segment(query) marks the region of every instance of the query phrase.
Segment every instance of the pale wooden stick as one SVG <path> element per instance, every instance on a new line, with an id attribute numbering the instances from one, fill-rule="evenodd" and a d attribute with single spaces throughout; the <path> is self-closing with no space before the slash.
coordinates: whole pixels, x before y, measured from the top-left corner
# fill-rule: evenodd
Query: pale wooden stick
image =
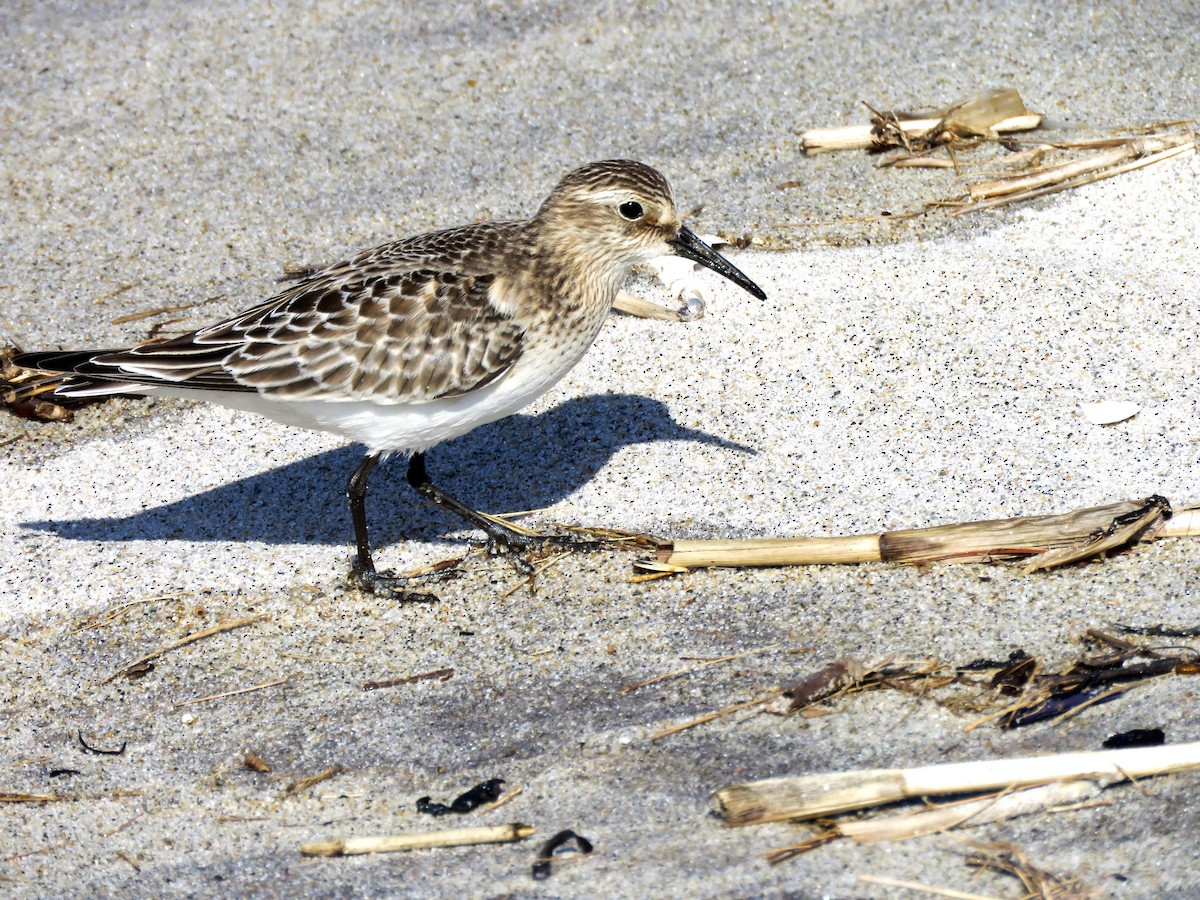
<path id="1" fill-rule="evenodd" d="M 522 840 L 535 832 L 534 827 L 521 823 L 503 825 L 443 830 L 427 832 L 358 838 L 339 838 L 331 840 L 310 842 L 301 845 L 300 852 L 307 856 L 336 856 L 503 842 L 513 842 Z"/>
<path id="2" fill-rule="evenodd" d="M 919 796 L 978 791 L 1030 785 L 1061 779 L 1115 775 L 1128 778 L 1200 768 L 1200 742 L 1153 747 L 968 762 L 904 769 L 876 769 L 777 778 L 728 786 L 713 794 L 711 807 L 729 826 L 785 820 L 809 819 Z"/>

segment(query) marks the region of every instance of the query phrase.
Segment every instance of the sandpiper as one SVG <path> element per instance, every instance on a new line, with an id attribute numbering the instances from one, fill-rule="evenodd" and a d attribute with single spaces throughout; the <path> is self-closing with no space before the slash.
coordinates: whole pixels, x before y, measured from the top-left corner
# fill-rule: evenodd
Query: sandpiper
<path id="1" fill-rule="evenodd" d="M 766 296 L 756 284 L 682 225 L 666 178 L 651 166 L 627 159 L 588 163 L 566 175 L 529 220 L 480 223 L 408 237 L 363 252 L 333 265 L 294 274 L 292 285 L 257 307 L 179 337 L 151 341 L 120 350 L 25 353 L 13 357 L 14 365 L 46 374 L 48 380 L 28 382 L 25 390 L 48 390 L 60 398 L 129 394 L 187 397 L 257 413 L 290 425 L 331 432 L 366 445 L 367 454 L 350 477 L 347 491 L 357 547 L 351 577 L 366 590 L 404 593 L 402 579 L 376 570 L 370 551 L 365 505 L 369 475 L 381 460 L 395 451 L 410 455 L 406 479 L 421 495 L 484 529 L 493 545 L 525 547 L 531 540 L 466 506 L 430 482 L 424 454 L 435 445 L 518 411 L 552 387 L 578 362 L 593 341 L 633 265 L 669 253 L 699 262 L 763 300 Z"/>

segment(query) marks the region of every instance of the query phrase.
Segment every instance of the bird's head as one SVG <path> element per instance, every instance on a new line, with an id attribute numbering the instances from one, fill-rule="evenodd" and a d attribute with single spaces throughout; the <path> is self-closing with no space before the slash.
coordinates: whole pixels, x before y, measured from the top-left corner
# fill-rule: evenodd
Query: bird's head
<path id="1" fill-rule="evenodd" d="M 585 165 L 572 171 L 562 179 L 534 217 L 549 240 L 562 243 L 570 242 L 570 253 L 578 258 L 591 257 L 598 261 L 612 261 L 626 268 L 658 256 L 676 255 L 693 260 L 722 275 L 761 300 L 767 296 L 755 283 L 686 228 L 677 213 L 669 184 L 661 173 L 646 164 L 629 160 L 606 160 Z"/>

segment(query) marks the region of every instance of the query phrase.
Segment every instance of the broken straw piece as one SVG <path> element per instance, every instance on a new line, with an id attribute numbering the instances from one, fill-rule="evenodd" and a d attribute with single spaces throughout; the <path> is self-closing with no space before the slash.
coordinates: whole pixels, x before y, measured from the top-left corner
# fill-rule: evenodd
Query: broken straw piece
<path id="1" fill-rule="evenodd" d="M 1141 405 L 1130 401 L 1099 401 L 1098 402 L 1080 404 L 1080 410 L 1083 416 L 1090 422 L 1097 425 L 1105 425 L 1114 424 L 1131 418 L 1141 411 Z"/>
<path id="2" fill-rule="evenodd" d="M 654 303 L 621 290 L 613 305 L 613 309 L 642 318 L 647 318 L 668 321 L 679 321 L 679 313 L 666 308 Z"/>

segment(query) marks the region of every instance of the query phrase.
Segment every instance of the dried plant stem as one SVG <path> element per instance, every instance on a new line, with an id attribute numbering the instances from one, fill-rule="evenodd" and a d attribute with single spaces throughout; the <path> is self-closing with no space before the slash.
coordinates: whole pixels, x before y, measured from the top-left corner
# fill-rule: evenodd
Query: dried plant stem
<path id="1" fill-rule="evenodd" d="M 852 563 L 880 561 L 880 534 L 821 537 L 766 538 L 738 540 L 678 540 L 657 553 L 657 562 L 689 568 L 719 566 L 765 566 Z"/>
<path id="2" fill-rule="evenodd" d="M 729 786 L 714 793 L 711 807 L 729 826 L 775 821 L 807 819 L 884 804 L 907 798 L 1034 785 L 1064 779 L 1104 776 L 1132 778 L 1200 767 L 1200 742 L 1153 747 L 968 762 L 907 769 L 863 770 L 777 778 Z"/>
<path id="3" fill-rule="evenodd" d="M 645 567 L 651 571 L 664 566 L 687 568 L 726 566 L 771 566 L 884 562 L 912 564 L 940 561 L 973 561 L 1034 557 L 1027 571 L 1078 561 L 1135 542 L 1169 537 L 1200 536 L 1200 509 L 1183 509 L 1166 519 L 1167 506 L 1156 498 L 1103 505 L 1058 515 L 1018 517 L 852 536 L 773 538 L 738 540 L 678 540 L 659 549 Z"/>
<path id="4" fill-rule="evenodd" d="M 252 692 L 286 683 L 296 676 L 290 675 L 286 677 L 255 685 L 226 691 L 211 695 L 174 702 L 172 705 L 177 708 L 187 705 L 203 703 Z"/>
<path id="5" fill-rule="evenodd" d="M 524 839 L 535 832 L 534 827 L 521 823 L 513 823 L 505 825 L 443 830 L 430 832 L 359 838 L 344 838 L 306 843 L 301 846 L 300 851 L 305 856 L 336 856 L 503 842 L 514 842 Z"/>
<path id="6" fill-rule="evenodd" d="M 950 213 L 955 216 L 975 211 L 993 208 L 1016 202 L 1023 201 L 1073 188 L 1166 161 L 1178 156 L 1195 154 L 1196 146 L 1194 139 L 1187 139 L 1182 143 L 1145 156 L 1140 156 L 1128 162 L 1068 180 L 1061 180 L 1055 183 L 1024 191 L 1008 194 L 965 206 Z"/>
<path id="7" fill-rule="evenodd" d="M 1107 786 L 1124 778 L 1110 775 L 1094 779 L 1082 779 L 1057 782 L 934 807 L 904 815 L 839 823 L 837 829 L 840 834 L 857 842 L 869 842 L 899 840 L 935 833 L 966 825 L 980 825 L 1039 812 L 1057 805 L 1079 803 L 1093 799 Z"/>
<path id="8" fill-rule="evenodd" d="M 658 732 L 649 737 L 648 741 L 655 741 L 679 732 L 750 707 L 766 703 L 779 696 L 779 691 L 775 690 L 765 695 L 752 700 L 730 706 Z"/>
<path id="9" fill-rule="evenodd" d="M 107 684 L 124 674 L 137 667 L 169 652 L 194 642 L 211 636 L 265 620 L 269 618 L 266 613 L 230 622 L 222 623 L 200 631 L 196 632 L 142 657 L 109 676 L 103 683 Z"/>
<path id="10" fill-rule="evenodd" d="M 0 791 L 0 803 L 42 803 L 63 800 L 74 799 L 73 797 L 44 793 L 34 793 L 20 792 Z"/>
<path id="11" fill-rule="evenodd" d="M 861 874 L 856 877 L 862 883 L 874 884 L 924 892 L 954 900 L 1000 900 L 994 896 L 960 891 L 916 882 L 882 876 L 865 875 Z"/>
<path id="12" fill-rule="evenodd" d="M 342 766 L 334 765 L 316 774 L 299 779 L 289 784 L 282 795 L 277 799 L 282 800 L 294 796 L 336 776 L 343 771 Z"/>
<path id="13" fill-rule="evenodd" d="M 747 656 L 774 649 L 780 646 L 778 642 L 773 644 L 714 659 L 704 661 L 689 667 L 660 675 L 617 691 L 621 695 L 628 694 L 643 687 L 714 665 L 743 658 Z"/>
<path id="14" fill-rule="evenodd" d="M 969 137 L 993 136 L 1000 133 L 1028 130 L 1038 127 L 1042 120 L 1042 115 L 1028 111 L 1018 92 L 1012 89 L 1001 88 L 986 91 L 951 105 L 937 117 L 915 118 L 891 112 L 880 112 L 865 104 L 872 113 L 872 123 L 867 125 L 807 130 L 801 134 L 801 148 L 806 155 L 836 150 L 905 146 L 911 153 L 914 144 L 947 144 Z"/>
<path id="15" fill-rule="evenodd" d="M 1138 155 L 1137 148 L 1131 143 L 1123 146 L 1107 150 L 1084 158 L 1045 168 L 1032 173 L 1007 177 L 969 185 L 968 190 L 972 198 L 983 199 L 1021 192 L 1060 182 L 1115 165 Z"/>
<path id="16" fill-rule="evenodd" d="M 665 321 L 680 322 L 684 319 L 677 310 L 672 310 L 655 303 L 625 292 L 621 291 L 613 305 L 613 309 L 638 317 Z"/>

